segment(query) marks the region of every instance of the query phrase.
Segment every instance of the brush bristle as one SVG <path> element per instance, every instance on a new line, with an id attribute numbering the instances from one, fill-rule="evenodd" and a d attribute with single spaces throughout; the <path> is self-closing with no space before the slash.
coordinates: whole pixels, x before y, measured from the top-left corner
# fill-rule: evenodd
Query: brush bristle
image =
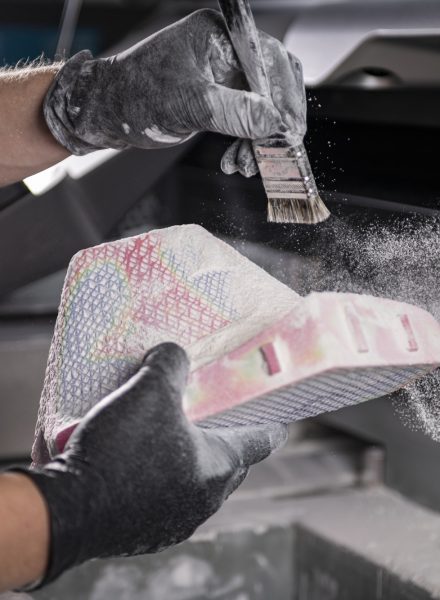
<path id="1" fill-rule="evenodd" d="M 315 224 L 322 222 L 328 219 L 331 214 L 319 196 L 315 196 L 307 199 L 270 199 L 268 207 L 268 222 L 275 223 Z"/>
<path id="2" fill-rule="evenodd" d="M 290 146 L 286 139 L 279 138 L 262 142 L 255 142 L 254 147 L 256 156 L 269 202 L 268 221 L 275 223 L 317 224 L 325 220 L 331 215 L 320 197 L 304 145 Z"/>

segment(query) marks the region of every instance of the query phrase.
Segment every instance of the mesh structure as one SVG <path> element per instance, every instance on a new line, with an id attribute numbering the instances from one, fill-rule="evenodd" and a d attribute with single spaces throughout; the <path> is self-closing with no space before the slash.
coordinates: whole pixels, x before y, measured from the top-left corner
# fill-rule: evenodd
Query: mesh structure
<path id="1" fill-rule="evenodd" d="M 34 462 L 41 463 L 56 452 L 55 440 L 59 432 L 79 420 L 98 402 L 125 382 L 139 367 L 147 351 L 161 342 L 175 342 L 186 349 L 195 368 L 228 350 L 228 340 L 242 340 L 293 308 L 298 298 L 297 294 L 277 281 L 225 243 L 219 240 L 200 227 L 190 225 L 161 230 L 105 244 L 79 252 L 72 260 L 67 273 L 46 372 L 39 413 L 33 455 Z M 277 297 L 278 311 L 274 313 L 272 302 Z M 223 332 L 227 330 L 231 332 L 224 341 Z"/>
<path id="2" fill-rule="evenodd" d="M 239 406 L 204 420 L 199 424 L 206 428 L 253 425 L 275 422 L 289 423 L 331 412 L 369 400 L 387 395 L 401 387 L 413 379 L 421 377 L 429 371 L 430 367 L 409 367 L 407 368 L 396 368 L 368 369 L 352 371 L 336 371 L 306 380 L 298 384 L 282 388 Z"/>

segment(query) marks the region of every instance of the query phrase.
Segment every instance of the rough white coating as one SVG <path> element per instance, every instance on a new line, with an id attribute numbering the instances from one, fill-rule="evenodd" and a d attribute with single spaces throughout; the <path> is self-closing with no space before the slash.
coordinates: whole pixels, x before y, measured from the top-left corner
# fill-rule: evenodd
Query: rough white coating
<path id="1" fill-rule="evenodd" d="M 176 342 L 188 352 L 193 370 L 232 350 L 295 308 L 299 299 L 298 295 L 241 255 L 229 245 L 219 240 L 199 226 L 188 225 L 161 230 L 111 243 L 80 252 L 72 259 L 66 279 L 46 373 L 37 426 L 37 441 L 32 455 L 37 462 L 41 459 L 42 436 L 47 447 L 52 447 L 58 432 L 81 418 L 98 402 L 125 382 L 139 367 L 147 351 L 158 344 L 165 342 Z"/>

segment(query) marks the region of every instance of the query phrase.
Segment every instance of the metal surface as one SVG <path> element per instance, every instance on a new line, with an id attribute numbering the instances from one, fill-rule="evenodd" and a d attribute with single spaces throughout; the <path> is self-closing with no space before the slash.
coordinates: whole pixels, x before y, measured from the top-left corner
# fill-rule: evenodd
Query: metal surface
<path id="1" fill-rule="evenodd" d="M 64 58 L 69 57 L 71 50 L 83 2 L 83 0 L 65 0 L 64 5 L 63 13 L 61 21 L 59 38 L 55 54 L 55 58 Z"/>
<path id="2" fill-rule="evenodd" d="M 392 403 L 389 397 L 374 401 L 368 405 L 360 406 L 357 410 L 345 409 L 334 415 L 328 415 L 322 421 L 326 424 L 341 428 L 350 434 L 372 440 L 379 444 L 384 444 L 387 453 L 386 470 L 386 480 L 389 485 L 409 497 L 426 506 L 438 512 L 440 508 L 440 482 L 435 475 L 440 461 L 440 445 L 422 432 L 409 427 L 399 416 L 397 408 L 399 400 L 397 395 Z"/>
<path id="3" fill-rule="evenodd" d="M 285 43 L 289 51 L 302 59 L 306 84 L 316 86 L 336 84 L 352 76 L 351 85 L 369 87 L 402 84 L 439 84 L 440 37 L 440 4 L 432 0 L 413 2 L 406 0 L 387 2 L 372 0 L 367 3 L 363 2 L 318 3 L 296 13 L 296 18 L 285 37 Z M 354 79 L 355 73 L 367 75 L 370 69 L 371 79 Z"/>

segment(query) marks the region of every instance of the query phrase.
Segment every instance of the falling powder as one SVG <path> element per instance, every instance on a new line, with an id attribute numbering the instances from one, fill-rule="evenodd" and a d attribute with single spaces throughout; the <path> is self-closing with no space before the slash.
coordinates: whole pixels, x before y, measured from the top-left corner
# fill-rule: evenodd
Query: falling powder
<path id="1" fill-rule="evenodd" d="M 309 267 L 303 277 L 302 293 L 313 291 L 330 291 L 364 293 L 412 303 L 428 310 L 440 321 L 440 220 L 432 220 L 420 222 L 410 218 L 389 224 L 381 222 L 364 224 L 334 217 L 322 227 L 313 245 L 314 269 Z M 406 424 L 414 428 L 421 429 L 435 440 L 440 441 L 440 370 L 411 385 L 394 401 L 394 405 Z"/>

